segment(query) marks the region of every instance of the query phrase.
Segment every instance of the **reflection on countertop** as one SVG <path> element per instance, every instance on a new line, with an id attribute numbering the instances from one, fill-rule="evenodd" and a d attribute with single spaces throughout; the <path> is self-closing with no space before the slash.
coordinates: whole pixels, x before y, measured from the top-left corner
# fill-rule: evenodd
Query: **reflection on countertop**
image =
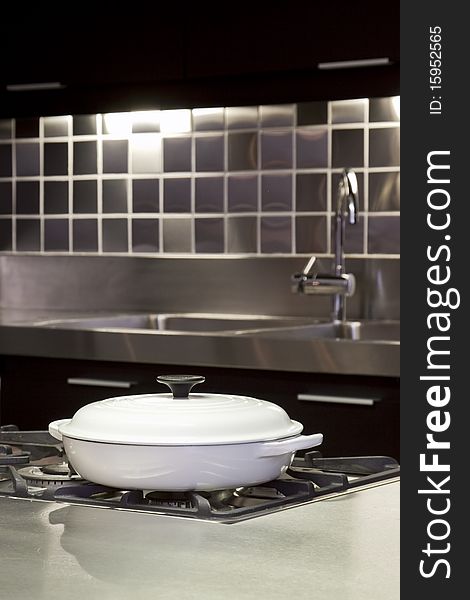
<path id="1" fill-rule="evenodd" d="M 132 598 L 266 598 L 283 599 L 295 581 L 297 599 L 312 599 L 312 584 L 319 599 L 345 597 L 355 600 L 369 598 L 396 599 L 399 592 L 399 482 L 393 482 L 333 499 L 309 504 L 233 525 L 226 525 L 155 515 L 7 498 L 0 498 L 0 525 L 2 529 L 2 543 L 0 547 L 0 572 L 4 596 L 16 600 L 33 596 L 39 600 L 49 598 L 112 598 L 116 600 Z"/>

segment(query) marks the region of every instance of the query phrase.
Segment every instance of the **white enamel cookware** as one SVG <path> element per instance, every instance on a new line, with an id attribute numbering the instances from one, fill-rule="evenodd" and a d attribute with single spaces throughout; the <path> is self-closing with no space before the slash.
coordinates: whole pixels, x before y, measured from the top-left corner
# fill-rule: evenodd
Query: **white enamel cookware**
<path id="1" fill-rule="evenodd" d="M 291 420 L 282 408 L 272 403 L 251 397 L 208 393 L 189 393 L 193 386 L 204 381 L 204 377 L 183 375 L 159 376 L 158 381 L 169 386 L 173 394 L 151 394 L 115 397 L 85 405 L 75 413 L 72 419 L 64 419 L 50 423 L 49 431 L 56 439 L 61 440 L 70 463 L 83 478 L 96 483 L 121 489 L 179 491 L 202 490 L 207 491 L 255 485 L 275 479 L 288 469 L 297 450 L 310 448 L 322 444 L 323 434 L 300 435 L 303 428 L 301 423 Z"/>

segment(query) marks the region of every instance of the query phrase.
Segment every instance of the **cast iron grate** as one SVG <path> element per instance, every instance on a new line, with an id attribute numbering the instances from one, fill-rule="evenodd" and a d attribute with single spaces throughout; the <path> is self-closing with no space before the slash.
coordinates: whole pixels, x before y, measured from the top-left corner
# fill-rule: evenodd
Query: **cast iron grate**
<path id="1" fill-rule="evenodd" d="M 296 457 L 287 473 L 278 479 L 258 486 L 215 492 L 190 492 L 179 494 L 167 494 L 151 493 L 147 495 L 137 490 L 123 491 L 85 481 L 64 483 L 60 485 L 50 485 L 45 489 L 30 485 L 18 472 L 13 463 L 0 467 L 0 495 L 13 497 L 30 498 L 106 508 L 114 508 L 228 523 L 233 523 L 306 503 L 327 496 L 370 485 L 399 476 L 400 470 L 398 463 L 392 458 L 384 456 L 325 458 L 317 451 L 307 452 L 303 458 Z"/>

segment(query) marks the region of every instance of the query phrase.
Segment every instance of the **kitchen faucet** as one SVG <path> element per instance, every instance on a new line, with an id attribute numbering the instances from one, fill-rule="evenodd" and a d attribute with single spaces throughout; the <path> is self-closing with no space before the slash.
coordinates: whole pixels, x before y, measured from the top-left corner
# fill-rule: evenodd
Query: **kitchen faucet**
<path id="1" fill-rule="evenodd" d="M 344 242 L 346 218 L 348 218 L 350 224 L 356 224 L 358 217 L 358 186 L 355 172 L 345 168 L 342 173 L 338 189 L 335 217 L 334 246 L 334 265 L 333 274 L 320 274 L 317 269 L 315 256 L 311 257 L 301 273 L 295 274 L 292 279 L 292 290 L 297 293 L 325 295 L 333 295 L 332 321 L 336 322 L 346 320 L 345 297 L 353 295 L 355 288 L 355 275 L 345 273 Z"/>

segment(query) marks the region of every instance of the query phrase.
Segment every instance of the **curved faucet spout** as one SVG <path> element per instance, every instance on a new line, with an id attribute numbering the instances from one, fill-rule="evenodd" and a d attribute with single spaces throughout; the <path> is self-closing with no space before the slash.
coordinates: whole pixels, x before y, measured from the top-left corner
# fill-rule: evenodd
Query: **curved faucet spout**
<path id="1" fill-rule="evenodd" d="M 338 197 L 335 217 L 334 264 L 334 272 L 337 277 L 341 277 L 345 272 L 344 244 L 345 230 L 345 212 L 347 213 L 348 219 L 350 224 L 356 224 L 358 220 L 358 184 L 355 172 L 349 169 L 344 169 L 341 175 L 341 179 L 338 188 Z M 345 320 L 345 298 L 337 293 L 333 299 L 333 320 Z"/>
<path id="2" fill-rule="evenodd" d="M 336 276 L 341 276 L 344 272 L 345 268 L 344 251 L 345 223 L 345 216 L 347 215 L 350 224 L 356 224 L 358 220 L 358 187 L 357 178 L 355 172 L 345 168 L 342 173 L 339 185 L 335 218 L 334 247 L 334 271 Z"/>
<path id="3" fill-rule="evenodd" d="M 342 173 L 338 194 L 338 198 L 337 213 L 343 211 L 343 205 L 345 201 L 347 202 L 346 206 L 350 224 L 356 224 L 358 217 L 358 184 L 356 175 L 354 171 L 345 168 Z"/>

